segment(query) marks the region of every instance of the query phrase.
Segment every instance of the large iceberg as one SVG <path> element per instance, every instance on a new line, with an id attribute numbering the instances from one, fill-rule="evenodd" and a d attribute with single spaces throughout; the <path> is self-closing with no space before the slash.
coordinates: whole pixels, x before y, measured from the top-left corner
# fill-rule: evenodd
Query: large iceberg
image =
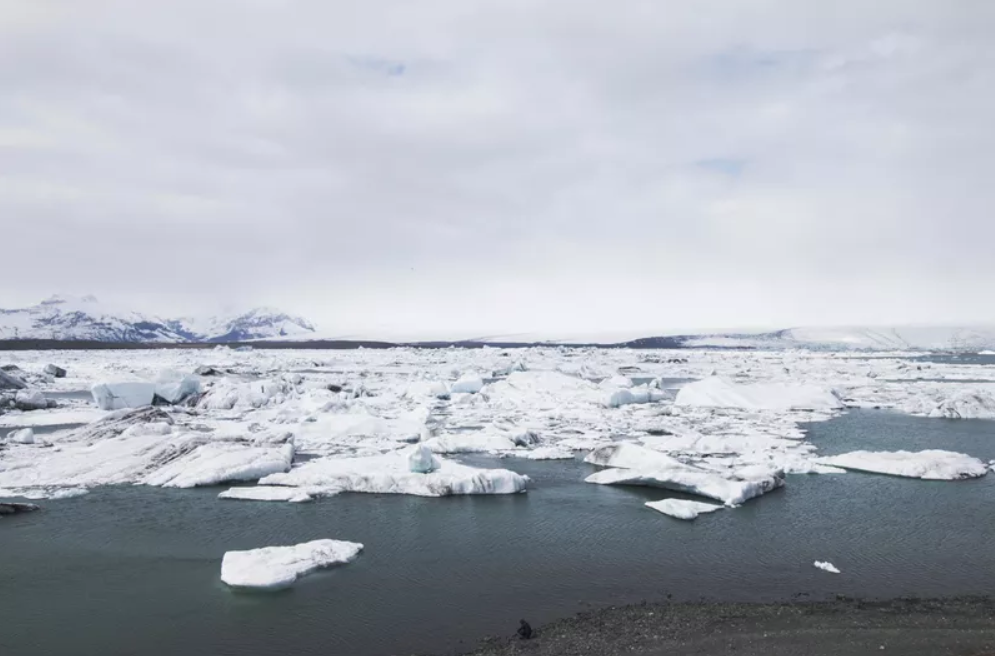
<path id="1" fill-rule="evenodd" d="M 221 570 L 221 579 L 230 586 L 243 588 L 276 589 L 288 587 L 300 576 L 316 569 L 349 562 L 356 558 L 363 548 L 362 544 L 351 542 L 325 539 L 289 546 L 268 547 L 244 551 L 230 551 L 224 554 Z"/>
<path id="2" fill-rule="evenodd" d="M 766 410 L 779 411 L 802 410 L 831 411 L 843 408 L 841 400 L 831 391 L 818 386 L 798 384 L 768 383 L 739 384 L 725 378 L 713 376 L 708 378 L 683 386 L 677 394 L 675 405 L 697 407 L 734 408 L 749 410 Z"/>
<path id="3" fill-rule="evenodd" d="M 715 512 L 723 507 L 718 505 L 688 500 L 670 498 L 654 502 L 646 502 L 645 505 L 654 510 L 675 518 L 685 520 L 694 520 L 701 514 Z"/>
<path id="4" fill-rule="evenodd" d="M 130 408 L 136 408 L 152 404 L 156 389 L 156 384 L 145 382 L 107 382 L 94 385 L 91 390 L 93 400 L 101 410 L 116 410 Z"/>
<path id="5" fill-rule="evenodd" d="M 886 452 L 856 451 L 836 456 L 819 458 L 819 462 L 828 465 L 847 469 L 905 477 L 933 480 L 958 480 L 986 476 L 987 466 L 981 460 L 965 454 L 942 450 L 925 450 L 917 452 L 900 451 Z"/>
<path id="6" fill-rule="evenodd" d="M 526 491 L 528 477 L 503 469 L 480 469 L 439 458 L 439 467 L 428 473 L 411 472 L 410 456 L 416 451 L 408 448 L 381 455 L 355 458 L 325 457 L 309 461 L 287 473 L 270 475 L 259 481 L 261 485 L 279 485 L 311 488 L 336 489 L 343 492 L 402 494 L 432 497 L 474 494 L 509 494 Z"/>

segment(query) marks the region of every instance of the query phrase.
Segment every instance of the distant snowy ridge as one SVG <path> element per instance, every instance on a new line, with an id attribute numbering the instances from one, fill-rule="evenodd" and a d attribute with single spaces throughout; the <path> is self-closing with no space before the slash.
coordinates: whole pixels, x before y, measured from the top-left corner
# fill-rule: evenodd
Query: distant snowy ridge
<path id="1" fill-rule="evenodd" d="M 22 309 L 0 310 L 0 340 L 30 339 L 35 340 L 95 341 L 137 343 L 196 342 L 229 342 L 265 339 L 300 339 L 315 332 L 314 326 L 306 320 L 272 308 L 257 308 L 241 314 L 201 319 L 190 318 L 168 319 L 152 315 L 147 315 L 102 303 L 92 296 L 76 297 L 54 296 L 37 305 Z"/>

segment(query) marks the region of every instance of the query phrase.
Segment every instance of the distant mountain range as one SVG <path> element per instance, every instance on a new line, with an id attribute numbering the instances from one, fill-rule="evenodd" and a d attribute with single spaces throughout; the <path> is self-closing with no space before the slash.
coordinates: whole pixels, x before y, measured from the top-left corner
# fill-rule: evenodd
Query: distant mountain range
<path id="1" fill-rule="evenodd" d="M 310 321 L 272 308 L 257 308 L 244 313 L 209 317 L 162 318 L 106 305 L 92 296 L 80 297 L 54 296 L 33 307 L 0 311 L 0 340 L 43 340 L 130 343 L 220 343 L 264 340 L 274 342 L 312 342 L 312 346 L 332 345 L 348 347 L 363 344 L 382 346 L 401 344 L 438 347 L 452 345 L 490 345 L 498 347 L 553 345 L 623 346 L 635 348 L 821 349 L 826 350 L 919 350 L 973 352 L 995 349 L 995 326 L 872 327 L 868 326 L 792 328 L 774 331 L 737 331 L 706 333 L 656 333 L 643 332 L 583 334 L 547 334 L 531 333 L 476 335 L 393 334 L 361 333 L 345 335 L 318 334 Z"/>
<path id="2" fill-rule="evenodd" d="M 257 308 L 241 314 L 203 318 L 185 318 L 169 319 L 147 315 L 102 303 L 92 296 L 76 297 L 55 296 L 29 308 L 8 310 L 0 309 L 0 340 L 52 340 L 136 343 L 205 342 L 233 342 L 266 339 L 282 340 L 303 338 L 315 332 L 314 326 L 303 318 L 292 316 L 272 308 Z"/>

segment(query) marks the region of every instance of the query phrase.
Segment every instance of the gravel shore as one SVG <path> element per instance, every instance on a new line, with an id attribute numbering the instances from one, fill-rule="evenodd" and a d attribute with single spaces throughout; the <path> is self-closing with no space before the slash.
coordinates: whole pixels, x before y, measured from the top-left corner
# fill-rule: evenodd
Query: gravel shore
<path id="1" fill-rule="evenodd" d="M 680 603 L 670 604 L 647 604 L 609 608 L 583 614 L 536 628 L 534 639 L 491 638 L 465 656 L 616 656 L 652 656 L 736 654 L 742 656 L 823 656 L 834 655 L 859 656 L 884 653 L 931 656 L 995 656 L 995 600 L 988 598 L 958 598 L 935 600 L 904 599 L 876 602 L 842 599 L 834 601 L 767 604 Z"/>

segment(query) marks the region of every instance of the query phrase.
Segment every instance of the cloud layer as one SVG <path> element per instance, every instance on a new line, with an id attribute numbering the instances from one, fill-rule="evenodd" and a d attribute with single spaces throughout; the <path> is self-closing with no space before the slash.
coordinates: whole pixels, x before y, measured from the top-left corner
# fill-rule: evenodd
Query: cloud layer
<path id="1" fill-rule="evenodd" d="M 820 2 L 777 0 L 634 1 L 615 5 L 585 0 L 387 1 L 0 0 L 0 201 L 5 267 L 0 306 L 31 303 L 54 292 L 92 293 L 163 313 L 201 311 L 232 304 L 270 304 L 309 316 L 331 333 L 383 327 L 467 331 L 643 329 L 843 323 L 992 321 L 995 309 L 982 294 L 995 275 L 992 172 L 995 168 L 995 5 L 986 1 L 903 0 Z"/>

